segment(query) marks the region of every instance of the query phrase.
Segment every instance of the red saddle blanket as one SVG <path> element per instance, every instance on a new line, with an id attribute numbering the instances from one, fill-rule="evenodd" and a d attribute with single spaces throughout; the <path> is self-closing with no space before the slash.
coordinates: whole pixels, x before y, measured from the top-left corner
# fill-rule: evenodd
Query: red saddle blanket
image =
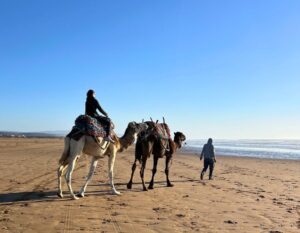
<path id="1" fill-rule="evenodd" d="M 94 118 L 87 115 L 81 115 L 77 117 L 75 121 L 75 125 L 72 130 L 68 136 L 72 137 L 73 136 L 77 134 L 86 135 L 96 137 L 106 137 L 107 135 L 107 127 L 109 126 L 103 125 L 97 121 L 98 120 Z"/>

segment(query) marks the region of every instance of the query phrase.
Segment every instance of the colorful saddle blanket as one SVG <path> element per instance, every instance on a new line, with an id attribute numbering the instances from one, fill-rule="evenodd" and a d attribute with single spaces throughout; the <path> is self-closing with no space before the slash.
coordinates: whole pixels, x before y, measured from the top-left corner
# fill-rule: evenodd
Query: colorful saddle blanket
<path id="1" fill-rule="evenodd" d="M 107 128 L 108 126 L 103 125 L 98 122 L 96 118 L 91 117 L 87 115 L 81 115 L 75 119 L 75 125 L 72 130 L 67 136 L 75 139 L 79 137 L 79 139 L 82 135 L 86 135 L 96 137 L 106 137 L 107 135 Z"/>

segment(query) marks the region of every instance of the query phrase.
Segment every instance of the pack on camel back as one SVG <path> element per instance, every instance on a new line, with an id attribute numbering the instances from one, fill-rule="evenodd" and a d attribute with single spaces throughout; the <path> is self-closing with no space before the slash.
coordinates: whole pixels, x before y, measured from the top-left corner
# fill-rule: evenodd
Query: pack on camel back
<path id="1" fill-rule="evenodd" d="M 151 121 L 147 121 L 145 122 L 148 126 L 147 130 L 143 132 L 139 133 L 137 141 L 139 142 L 144 141 L 150 140 L 148 139 L 155 141 L 156 146 L 153 147 L 153 153 L 159 154 L 161 158 L 165 155 L 164 154 L 159 152 L 163 151 L 162 150 L 166 151 L 166 153 L 173 153 L 173 147 L 171 135 L 169 127 L 165 122 L 164 120 L 164 123 L 158 123 L 158 121 L 154 122 L 151 118 Z"/>
<path id="2" fill-rule="evenodd" d="M 95 118 L 92 117 L 88 115 L 81 115 L 76 118 L 75 123 L 71 131 L 67 136 L 68 137 L 77 141 L 84 135 L 93 137 L 94 138 L 96 142 L 98 142 L 97 138 L 99 137 L 106 138 L 109 136 L 108 133 L 108 127 L 110 126 L 101 123 Z M 114 126 L 112 123 L 112 128 L 113 130 Z"/>

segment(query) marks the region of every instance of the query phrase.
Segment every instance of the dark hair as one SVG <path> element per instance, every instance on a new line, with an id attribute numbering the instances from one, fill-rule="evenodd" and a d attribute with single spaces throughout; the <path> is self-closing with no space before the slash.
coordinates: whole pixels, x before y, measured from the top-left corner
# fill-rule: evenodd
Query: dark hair
<path id="1" fill-rule="evenodd" d="M 208 144 L 212 144 L 213 141 L 212 138 L 209 138 L 208 140 Z"/>
<path id="2" fill-rule="evenodd" d="M 95 94 L 94 90 L 90 89 L 91 90 L 88 90 L 87 94 L 87 98 L 89 98 L 93 97 L 94 92 Z"/>

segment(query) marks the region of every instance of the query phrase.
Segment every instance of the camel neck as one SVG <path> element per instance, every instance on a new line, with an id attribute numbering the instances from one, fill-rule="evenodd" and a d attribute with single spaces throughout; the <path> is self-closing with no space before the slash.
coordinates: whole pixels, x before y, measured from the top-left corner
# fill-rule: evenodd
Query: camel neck
<path id="1" fill-rule="evenodd" d="M 122 151 L 126 149 L 131 145 L 134 143 L 136 136 L 135 132 L 134 134 L 133 134 L 129 132 L 128 131 L 127 129 L 125 133 L 120 139 L 119 137 L 119 141 L 120 145 L 119 151 Z"/>
<path id="2" fill-rule="evenodd" d="M 173 152 L 176 152 L 179 147 L 179 142 L 176 141 L 174 136 L 174 140 L 173 140 L 175 145 L 175 149 L 174 147 L 175 151 Z"/>

